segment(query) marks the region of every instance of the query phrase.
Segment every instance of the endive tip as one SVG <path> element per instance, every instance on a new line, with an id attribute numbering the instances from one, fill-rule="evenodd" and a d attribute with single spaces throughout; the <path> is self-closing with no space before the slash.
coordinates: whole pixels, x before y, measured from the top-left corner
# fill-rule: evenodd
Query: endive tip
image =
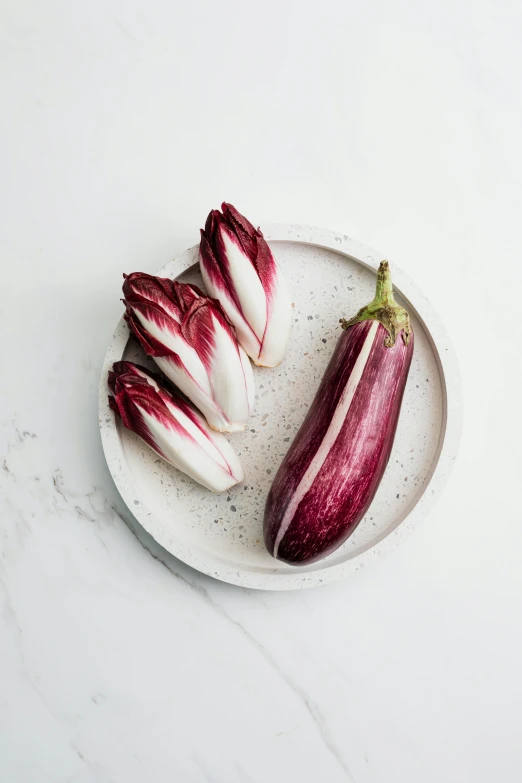
<path id="1" fill-rule="evenodd" d="M 246 424 L 242 425 L 236 425 L 230 424 L 225 428 L 221 428 L 213 425 L 208 422 L 209 426 L 213 431 L 218 432 L 222 434 L 231 434 L 245 431 L 247 426 Z"/>

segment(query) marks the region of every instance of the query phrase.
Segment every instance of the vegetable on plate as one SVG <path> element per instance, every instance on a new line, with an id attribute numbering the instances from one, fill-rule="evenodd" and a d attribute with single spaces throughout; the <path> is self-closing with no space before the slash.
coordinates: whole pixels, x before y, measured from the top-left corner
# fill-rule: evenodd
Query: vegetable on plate
<path id="1" fill-rule="evenodd" d="M 243 480 L 243 471 L 238 456 L 224 435 L 212 430 L 194 407 L 165 385 L 160 377 L 141 366 L 128 361 L 121 361 L 114 364 L 108 380 L 113 396 L 109 396 L 110 407 L 122 420 L 125 427 L 138 435 L 162 458 L 213 492 L 223 492 Z"/>
<path id="2" fill-rule="evenodd" d="M 200 266 L 205 286 L 210 295 L 218 299 L 237 332 L 238 340 L 257 366 L 274 367 L 280 364 L 284 357 L 289 339 L 291 320 L 291 302 L 283 276 L 261 231 L 257 229 L 230 204 L 223 202 L 221 211 L 213 210 L 209 213 L 204 230 L 201 230 L 200 255 Z"/>
<path id="3" fill-rule="evenodd" d="M 205 295 L 197 286 L 141 273 L 135 273 L 125 276 L 123 289 L 127 323 L 148 356 L 152 356 L 160 369 L 191 401 L 203 414 L 211 428 L 223 432 L 243 431 L 254 402 L 254 380 L 251 364 L 244 350 L 238 343 L 234 329 L 218 301 Z"/>
<path id="4" fill-rule="evenodd" d="M 305 565 L 323 558 L 339 547 L 353 532 L 366 513 L 378 488 L 390 456 L 398 421 L 403 395 L 412 358 L 414 341 L 408 313 L 394 300 L 389 264 L 383 260 L 378 271 L 375 299 L 349 321 L 340 320 L 344 329 L 307 415 L 276 475 L 267 499 L 264 520 L 264 534 L 267 550 L 276 558 L 292 565 Z"/>

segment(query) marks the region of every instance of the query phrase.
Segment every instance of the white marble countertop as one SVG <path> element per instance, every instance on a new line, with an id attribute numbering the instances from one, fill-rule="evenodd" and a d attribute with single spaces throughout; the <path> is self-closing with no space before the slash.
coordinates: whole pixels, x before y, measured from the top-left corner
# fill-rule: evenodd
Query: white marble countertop
<path id="1" fill-rule="evenodd" d="M 276 2 L 170 3 L 165 0 L 96 0 L 85 4 L 20 0 L 2 3 L 0 27 L 3 101 L 0 251 L 2 355 L 0 507 L 0 780 L 4 783 L 346 783 L 508 783 L 519 780 L 521 767 L 522 517 L 519 495 L 521 452 L 520 196 L 522 181 L 520 70 L 521 5 L 507 2 Z M 167 555 L 134 525 L 105 467 L 97 426 L 97 375 L 118 314 L 122 271 L 154 271 L 197 239 L 205 214 L 226 197 L 256 221 L 309 223 L 340 230 L 380 249 L 404 268 L 430 296 L 454 339 L 465 384 L 465 428 L 460 456 L 445 493 L 420 530 L 387 559 L 342 583 L 302 593 L 268 594 L 236 588 L 205 578 Z"/>

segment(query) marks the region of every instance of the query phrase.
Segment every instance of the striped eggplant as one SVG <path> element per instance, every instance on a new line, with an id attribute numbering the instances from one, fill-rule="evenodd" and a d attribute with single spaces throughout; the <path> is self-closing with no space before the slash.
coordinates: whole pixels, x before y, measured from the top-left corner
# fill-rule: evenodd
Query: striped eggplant
<path id="1" fill-rule="evenodd" d="M 343 331 L 310 409 L 276 475 L 267 499 L 264 520 L 264 536 L 267 550 L 276 558 L 292 565 L 309 564 L 330 554 L 350 536 L 364 516 L 377 490 L 390 456 L 413 351 L 413 335 L 408 314 L 394 299 L 388 262 L 383 261 L 378 269 L 376 295 L 374 300 L 349 321 L 341 320 Z"/>

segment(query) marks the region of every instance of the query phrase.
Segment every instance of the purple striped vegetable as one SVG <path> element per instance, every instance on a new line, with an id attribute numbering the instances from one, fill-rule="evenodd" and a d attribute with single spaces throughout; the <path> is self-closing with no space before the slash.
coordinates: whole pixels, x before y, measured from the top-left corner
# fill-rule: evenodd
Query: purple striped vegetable
<path id="1" fill-rule="evenodd" d="M 375 300 L 349 321 L 340 320 L 344 329 L 310 409 L 273 482 L 265 507 L 264 533 L 267 549 L 276 558 L 293 565 L 302 565 L 314 562 L 330 554 L 350 536 L 364 516 L 377 490 L 390 456 L 413 351 L 413 334 L 407 312 L 395 302 L 388 263 L 383 261 L 379 267 Z"/>

